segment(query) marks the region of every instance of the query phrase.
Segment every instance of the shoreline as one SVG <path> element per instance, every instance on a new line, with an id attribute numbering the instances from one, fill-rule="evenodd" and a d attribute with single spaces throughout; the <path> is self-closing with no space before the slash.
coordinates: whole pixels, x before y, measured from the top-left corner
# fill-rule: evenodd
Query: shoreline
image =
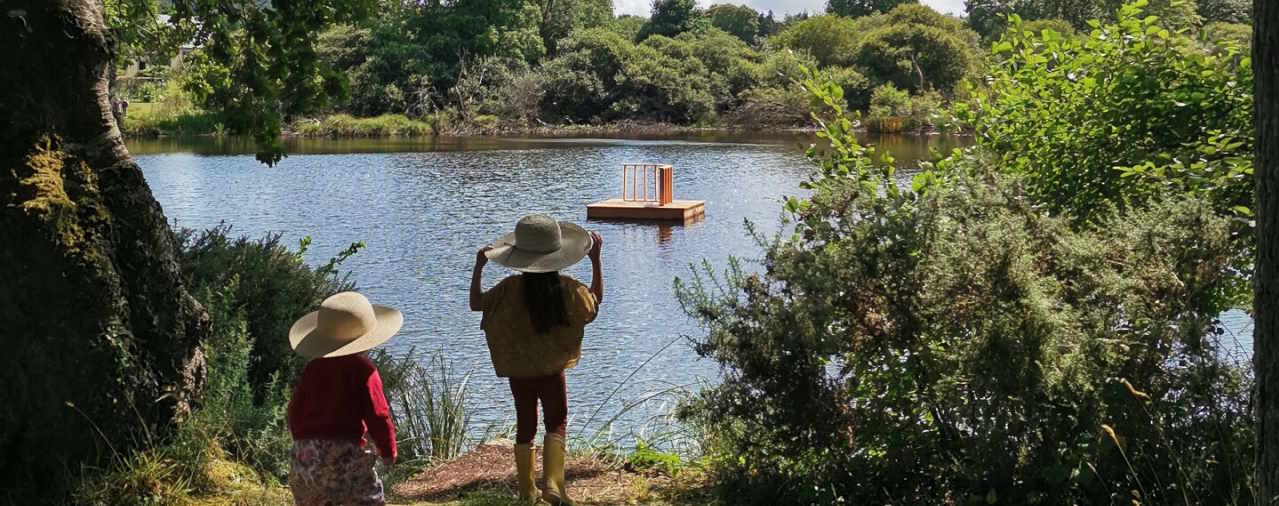
<path id="1" fill-rule="evenodd" d="M 352 124 L 338 126 L 329 124 L 333 119 L 344 115 L 334 115 L 322 118 L 299 120 L 286 125 L 281 134 L 282 139 L 408 139 L 435 138 L 477 139 L 515 137 L 538 139 L 561 139 L 603 137 L 614 137 L 644 139 L 657 139 L 686 136 L 711 136 L 715 135 L 766 136 L 772 135 L 790 137 L 810 136 L 820 130 L 817 126 L 752 126 L 733 125 L 701 126 L 627 120 L 598 124 L 541 125 L 524 127 L 496 126 L 489 128 L 474 126 L 450 126 L 439 128 L 430 122 L 397 116 L 390 125 L 364 125 L 377 122 L 385 117 L 363 118 L 346 117 Z M 239 137 L 220 130 L 195 132 L 187 131 L 166 132 L 162 129 L 153 128 L 129 129 L 124 132 L 125 139 L 161 139 Z M 966 136 L 969 132 L 945 133 L 934 127 L 929 127 L 890 132 L 873 132 L 862 123 L 853 130 L 859 134 L 929 136 L 939 135 Z"/>

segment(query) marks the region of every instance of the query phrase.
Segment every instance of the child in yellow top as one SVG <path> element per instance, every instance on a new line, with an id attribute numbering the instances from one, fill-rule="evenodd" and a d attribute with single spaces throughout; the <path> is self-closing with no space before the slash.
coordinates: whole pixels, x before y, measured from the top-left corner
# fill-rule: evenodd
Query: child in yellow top
<path id="1" fill-rule="evenodd" d="M 584 327 L 596 317 L 603 290 L 600 254 L 602 238 L 571 223 L 559 222 L 545 215 L 530 215 L 521 219 L 513 232 L 478 251 L 470 291 L 470 308 L 483 313 L 482 323 L 497 376 L 509 378 L 517 414 L 516 459 L 521 501 L 541 500 L 554 504 L 571 504 L 564 484 L 564 460 L 567 413 L 565 369 L 574 367 L 579 360 Z M 534 482 L 532 444 L 537 428 L 537 403 L 541 400 L 547 431 L 544 441 L 543 473 L 546 491 L 539 493 Z M 481 290 L 482 269 L 489 259 L 523 273 L 508 277 L 486 293 Z M 559 270 L 571 266 L 588 254 L 592 262 L 592 282 L 589 289 L 571 277 L 559 274 Z"/>

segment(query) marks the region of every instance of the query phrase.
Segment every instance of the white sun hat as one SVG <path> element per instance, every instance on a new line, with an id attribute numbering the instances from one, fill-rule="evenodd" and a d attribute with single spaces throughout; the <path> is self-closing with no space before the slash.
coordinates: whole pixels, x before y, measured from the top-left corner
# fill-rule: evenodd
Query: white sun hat
<path id="1" fill-rule="evenodd" d="M 594 243 L 585 229 L 573 223 L 558 221 L 549 216 L 537 214 L 522 217 L 516 225 L 514 232 L 505 234 L 494 241 L 492 249 L 486 252 L 487 258 L 500 264 L 521 272 L 538 273 L 557 271 L 575 264 L 585 256 Z"/>
<path id="2" fill-rule="evenodd" d="M 356 292 L 341 292 L 325 299 L 318 310 L 302 317 L 293 324 L 289 332 L 289 338 L 292 349 L 297 353 L 308 358 L 325 358 L 349 355 L 369 350 L 386 341 L 402 327 L 403 313 L 393 308 L 371 304 L 365 296 Z"/>

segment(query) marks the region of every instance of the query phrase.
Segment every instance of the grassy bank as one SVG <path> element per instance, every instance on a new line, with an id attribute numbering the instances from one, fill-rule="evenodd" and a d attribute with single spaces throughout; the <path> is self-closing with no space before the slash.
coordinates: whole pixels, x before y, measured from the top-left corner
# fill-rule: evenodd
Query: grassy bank
<path id="1" fill-rule="evenodd" d="M 372 117 L 357 117 L 347 114 L 335 114 L 322 117 L 297 120 L 288 126 L 285 135 L 313 138 L 409 138 L 443 135 L 459 137 L 507 136 L 561 137 L 658 136 L 683 135 L 724 132 L 796 133 L 813 131 L 812 127 L 768 126 L 724 122 L 708 124 L 687 125 L 637 120 L 622 120 L 599 124 L 520 124 L 516 122 L 503 122 L 492 116 L 479 116 L 467 121 L 450 114 L 441 113 L 416 119 L 400 114 L 388 114 Z M 130 106 L 122 131 L 126 136 L 147 138 L 179 136 L 201 136 L 229 134 L 212 113 L 193 108 L 174 108 L 158 103 L 139 103 Z"/>
<path id="2" fill-rule="evenodd" d="M 335 114 L 324 118 L 300 120 L 294 123 L 286 134 L 313 138 L 350 138 L 415 137 L 431 135 L 444 135 L 457 137 L 504 136 L 563 137 L 650 136 L 659 136 L 725 132 L 772 132 L 783 133 L 812 132 L 812 127 L 764 127 L 730 124 L 684 125 L 651 121 L 625 120 L 599 124 L 541 124 L 525 125 L 512 122 L 502 122 L 491 116 L 482 116 L 468 122 L 446 114 L 438 114 L 415 120 L 396 113 L 367 118 L 359 118 L 344 114 Z"/>
<path id="3" fill-rule="evenodd" d="M 436 122 L 428 117 L 428 121 L 411 119 L 401 114 L 387 114 L 366 118 L 359 118 L 346 114 L 335 114 L 323 118 L 303 120 L 293 123 L 292 134 L 309 137 L 350 138 L 388 137 L 419 137 L 436 133 Z"/>
<path id="4" fill-rule="evenodd" d="M 157 103 L 130 103 L 127 116 L 123 121 L 122 132 L 129 137 L 191 136 L 202 135 L 214 135 L 222 133 L 223 129 L 213 114 L 194 107 L 185 107 L 156 102 Z"/>

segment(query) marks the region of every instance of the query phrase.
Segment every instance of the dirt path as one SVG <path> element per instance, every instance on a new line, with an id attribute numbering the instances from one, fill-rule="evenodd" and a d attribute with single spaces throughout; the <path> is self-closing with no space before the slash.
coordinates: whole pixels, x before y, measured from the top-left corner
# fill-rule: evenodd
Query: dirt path
<path id="1" fill-rule="evenodd" d="M 513 504 L 517 493 L 512 442 L 506 441 L 482 444 L 461 457 L 435 467 L 394 486 L 392 493 L 397 501 L 418 505 L 446 504 L 453 505 L 480 505 Z M 704 502 L 688 500 L 689 486 L 686 480 L 675 480 L 659 473 L 648 471 L 637 472 L 616 467 L 599 458 L 570 455 L 566 464 L 566 477 L 569 492 L 578 504 L 699 504 Z M 541 477 L 540 448 L 536 476 Z"/>

